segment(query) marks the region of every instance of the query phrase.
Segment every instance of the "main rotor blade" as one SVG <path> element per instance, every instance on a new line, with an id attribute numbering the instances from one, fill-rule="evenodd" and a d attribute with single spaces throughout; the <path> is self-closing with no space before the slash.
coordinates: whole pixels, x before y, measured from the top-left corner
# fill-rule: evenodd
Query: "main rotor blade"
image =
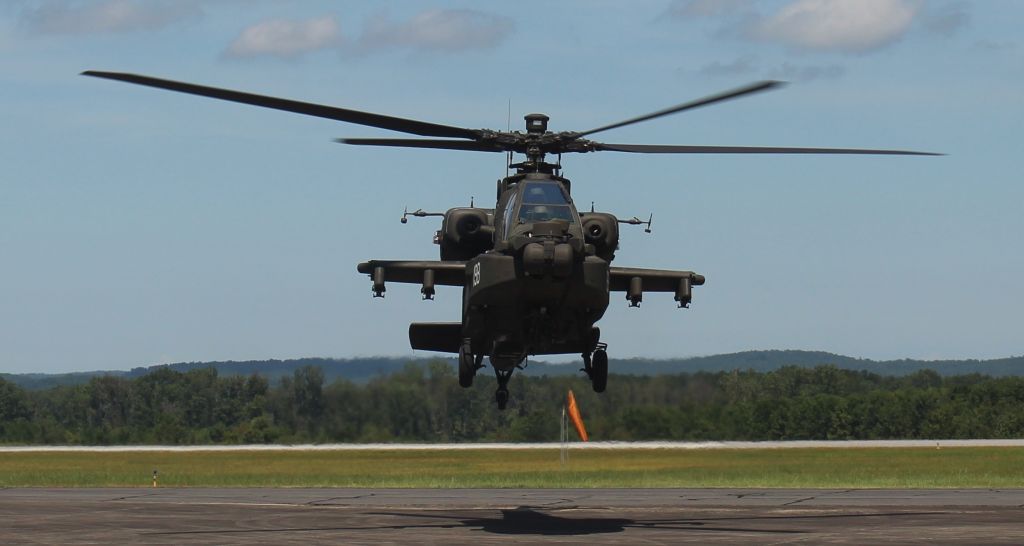
<path id="1" fill-rule="evenodd" d="M 493 144 L 473 141 L 451 140 L 417 139 L 360 138 L 338 138 L 334 142 L 356 145 L 425 148 L 493 152 L 504 152 L 505 150 Z"/>
<path id="2" fill-rule="evenodd" d="M 480 133 L 474 130 L 342 108 L 284 99 L 237 91 L 163 79 L 136 74 L 96 71 L 89 70 L 82 73 L 84 75 L 120 81 L 257 106 L 275 109 L 407 133 L 425 136 L 476 139 Z"/>
<path id="3" fill-rule="evenodd" d="M 784 85 L 784 82 L 776 81 L 761 81 L 739 88 L 681 104 L 638 117 L 579 133 L 580 137 L 652 119 L 719 102 L 770 89 Z"/>
<path id="4" fill-rule="evenodd" d="M 946 155 L 941 153 L 898 150 L 826 148 L 772 147 L 724 146 L 666 145 L 618 144 L 598 143 L 594 141 L 593 146 L 594 151 L 615 151 L 637 153 L 713 154 L 837 154 L 939 156 Z"/>

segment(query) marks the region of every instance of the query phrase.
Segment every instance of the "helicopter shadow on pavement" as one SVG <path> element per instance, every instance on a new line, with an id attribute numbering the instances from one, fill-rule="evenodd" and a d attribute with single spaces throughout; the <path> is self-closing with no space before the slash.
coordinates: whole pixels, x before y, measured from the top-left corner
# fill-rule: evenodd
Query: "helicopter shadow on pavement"
<path id="1" fill-rule="evenodd" d="M 328 538 L 321 534 L 364 532 L 369 533 L 415 531 L 464 531 L 517 536 L 579 536 L 621 533 L 627 530 L 638 532 L 699 534 L 710 533 L 738 533 L 793 536 L 817 533 L 838 527 L 864 527 L 872 519 L 880 520 L 880 524 L 891 524 L 893 518 L 941 517 L 944 512 L 908 512 L 902 511 L 865 513 L 738 515 L 702 517 L 682 514 L 678 517 L 647 518 L 599 517 L 592 516 L 593 509 L 551 508 L 521 506 L 514 509 L 429 510 L 374 512 L 362 512 L 351 525 L 305 526 L 237 529 L 211 529 L 143 533 L 150 536 L 243 535 L 314 533 L 321 538 Z M 555 515 L 550 512 L 559 512 L 567 515 Z"/>
<path id="2" fill-rule="evenodd" d="M 513 509 L 502 509 L 497 517 L 465 517 L 450 515 L 415 513 L 389 512 L 376 514 L 397 517 L 441 519 L 460 523 L 459 527 L 474 528 L 490 533 L 512 535 L 565 535 L 572 536 L 598 534 L 620 533 L 630 528 L 673 530 L 796 534 L 804 532 L 799 530 L 773 529 L 759 529 L 736 527 L 708 526 L 698 519 L 688 518 L 644 520 L 616 517 L 561 517 L 527 506 L 523 506 Z M 456 527 L 453 523 L 443 527 Z"/>
<path id="3" fill-rule="evenodd" d="M 777 534 L 802 534 L 820 531 L 820 526 L 830 520 L 862 520 L 870 518 L 883 519 L 904 517 L 910 518 L 941 515 L 943 512 L 885 512 L 850 514 L 794 514 L 759 516 L 700 517 L 656 518 L 633 519 L 618 517 L 564 517 L 551 514 L 529 506 L 522 506 L 515 509 L 502 509 L 498 517 L 461 517 L 453 515 L 427 514 L 420 512 L 389 512 L 376 514 L 399 517 L 439 519 L 460 521 L 462 527 L 479 529 L 488 533 L 514 535 L 582 535 L 619 533 L 629 529 L 702 532 L 731 532 Z M 442 525 L 449 528 L 455 525 Z"/>

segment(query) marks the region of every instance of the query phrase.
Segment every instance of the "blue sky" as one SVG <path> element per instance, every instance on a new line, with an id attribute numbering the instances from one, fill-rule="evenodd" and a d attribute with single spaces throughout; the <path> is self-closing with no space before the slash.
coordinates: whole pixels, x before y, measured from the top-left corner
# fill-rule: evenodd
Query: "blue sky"
<path id="1" fill-rule="evenodd" d="M 646 156 L 608 152 L 563 158 L 577 204 L 628 216 L 654 214 L 654 234 L 626 229 L 616 265 L 691 269 L 708 276 L 689 310 L 676 310 L 670 296 L 648 295 L 639 311 L 616 295 L 601 325 L 613 357 L 673 357 L 767 348 L 824 350 L 870 358 L 988 358 L 1022 354 L 1024 187 L 1020 176 L 1024 122 L 1024 4 L 1009 1 L 817 0 L 764 1 L 404 2 L 173 0 L 15 1 L 0 6 L 0 368 L 8 372 L 119 369 L 172 361 L 412 354 L 406 336 L 408 322 L 458 320 L 459 291 L 441 288 L 436 302 L 421 302 L 416 286 L 390 286 L 386 300 L 371 300 L 369 281 L 355 272 L 356 262 L 372 258 L 436 258 L 433 219 L 398 223 L 403 206 L 435 210 L 493 199 L 494 181 L 505 173 L 500 154 L 346 147 L 332 142 L 337 137 L 399 136 L 385 131 L 78 76 L 85 69 L 134 72 L 467 127 L 505 129 L 510 104 L 514 129 L 530 111 L 550 114 L 552 130 L 584 130 L 762 79 L 787 80 L 786 88 L 601 134 L 602 142 L 899 148 L 949 153 L 946 157 Z"/>

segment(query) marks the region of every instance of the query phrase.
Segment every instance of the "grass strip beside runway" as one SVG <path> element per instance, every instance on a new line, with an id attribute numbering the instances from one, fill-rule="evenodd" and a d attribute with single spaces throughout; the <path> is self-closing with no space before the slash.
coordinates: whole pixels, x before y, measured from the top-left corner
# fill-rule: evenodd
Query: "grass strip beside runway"
<path id="1" fill-rule="evenodd" d="M 424 450 L 228 452 L 50 452 L 0 453 L 0 487 L 151 487 L 153 469 L 159 471 L 159 487 L 419 487 L 490 488 L 695 487 L 878 488 L 1024 488 L 1024 447 L 956 447 L 952 448 L 896 448 L 718 449 L 694 450 L 670 449 L 569 450 L 569 463 L 561 465 L 558 449 L 502 450 L 471 449 L 446 451 Z"/>

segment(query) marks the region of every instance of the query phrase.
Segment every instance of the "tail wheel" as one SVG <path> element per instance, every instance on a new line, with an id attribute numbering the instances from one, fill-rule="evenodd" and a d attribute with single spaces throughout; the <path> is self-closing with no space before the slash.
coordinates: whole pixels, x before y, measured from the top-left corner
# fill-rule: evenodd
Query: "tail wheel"
<path id="1" fill-rule="evenodd" d="M 466 388 L 471 387 L 476 370 L 474 359 L 469 342 L 467 341 L 462 344 L 459 351 L 459 383 L 461 387 Z"/>
<path id="2" fill-rule="evenodd" d="M 591 378 L 593 390 L 598 393 L 604 392 L 607 384 L 608 370 L 608 357 L 605 350 L 599 349 L 593 353 L 591 366 L 592 370 Z"/>

